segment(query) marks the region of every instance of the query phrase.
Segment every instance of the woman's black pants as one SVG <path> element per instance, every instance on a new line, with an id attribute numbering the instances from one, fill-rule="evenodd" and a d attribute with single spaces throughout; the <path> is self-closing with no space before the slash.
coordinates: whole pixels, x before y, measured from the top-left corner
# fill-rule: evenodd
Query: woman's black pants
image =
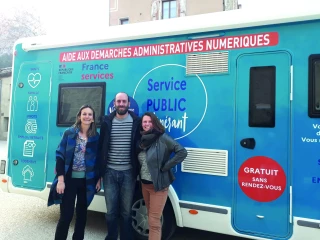
<path id="1" fill-rule="evenodd" d="M 70 178 L 65 182 L 66 186 L 60 207 L 60 218 L 56 230 L 55 236 L 55 240 L 66 240 L 68 235 L 69 226 L 72 220 L 74 212 L 75 203 L 75 199 L 77 198 L 76 209 L 76 216 L 75 227 L 73 236 L 73 240 L 84 240 L 84 235 L 87 216 L 87 210 L 86 187 L 86 178 Z"/>

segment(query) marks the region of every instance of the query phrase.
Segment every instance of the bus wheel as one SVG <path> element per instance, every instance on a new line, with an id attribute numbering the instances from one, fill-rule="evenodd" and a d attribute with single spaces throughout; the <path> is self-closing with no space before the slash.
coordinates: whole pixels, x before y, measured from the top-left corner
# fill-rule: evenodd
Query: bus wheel
<path id="1" fill-rule="evenodd" d="M 132 225 L 134 234 L 136 239 L 143 240 L 147 240 L 149 235 L 149 229 L 147 211 L 142 195 L 137 193 L 134 199 L 132 209 Z M 162 230 L 162 239 L 166 240 L 171 238 L 175 232 L 176 226 L 176 222 L 172 206 L 169 199 L 168 199 L 164 208 L 163 214 L 161 218 Z"/>

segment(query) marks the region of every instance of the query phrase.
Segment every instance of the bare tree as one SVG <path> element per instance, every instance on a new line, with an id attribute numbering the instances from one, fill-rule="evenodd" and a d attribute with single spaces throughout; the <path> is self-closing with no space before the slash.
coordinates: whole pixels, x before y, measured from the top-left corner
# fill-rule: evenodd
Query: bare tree
<path id="1" fill-rule="evenodd" d="M 2 54 L 11 54 L 14 42 L 20 38 L 33 36 L 40 35 L 44 34 L 44 30 L 41 24 L 40 18 L 35 11 L 28 9 L 21 10 L 15 9 L 12 14 L 6 16 L 4 15 L 0 15 L 0 59 Z"/>

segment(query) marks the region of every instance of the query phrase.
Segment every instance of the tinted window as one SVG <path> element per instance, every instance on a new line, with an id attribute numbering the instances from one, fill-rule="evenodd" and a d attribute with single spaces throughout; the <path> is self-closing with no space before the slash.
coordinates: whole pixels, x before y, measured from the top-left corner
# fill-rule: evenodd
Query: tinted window
<path id="1" fill-rule="evenodd" d="M 265 66 L 263 67 L 254 67 L 250 68 L 250 79 L 249 102 L 249 127 L 275 127 L 275 92 L 276 70 L 276 66 Z"/>
<path id="2" fill-rule="evenodd" d="M 104 114 L 105 104 L 105 83 L 90 83 L 86 84 L 59 84 L 59 100 L 58 109 L 57 126 L 70 126 L 75 123 L 77 113 L 81 106 L 87 104 L 92 106 L 95 111 L 96 115 L 96 122 L 99 126 L 101 118 Z"/>
<path id="3" fill-rule="evenodd" d="M 311 55 L 309 58 L 309 90 L 308 113 L 309 117 L 318 118 L 320 117 L 320 55 Z"/>

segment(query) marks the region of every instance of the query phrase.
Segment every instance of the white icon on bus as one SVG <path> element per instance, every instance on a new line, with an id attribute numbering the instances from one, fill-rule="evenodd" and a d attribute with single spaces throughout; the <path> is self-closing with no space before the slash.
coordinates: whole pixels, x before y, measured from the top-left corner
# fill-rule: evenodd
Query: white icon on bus
<path id="1" fill-rule="evenodd" d="M 27 119 L 27 124 L 26 122 L 25 129 L 26 133 L 31 134 L 29 133 L 36 134 L 37 130 L 37 124 L 36 119 Z"/>
<path id="2" fill-rule="evenodd" d="M 31 97 L 33 96 L 29 96 L 29 98 L 27 104 L 27 111 L 38 111 L 38 103 L 37 96 Z"/>
<path id="3" fill-rule="evenodd" d="M 40 83 L 41 79 L 41 74 L 39 73 L 30 73 L 28 76 L 28 83 L 32 88 L 36 88 Z"/>
<path id="4" fill-rule="evenodd" d="M 36 146 L 35 142 L 33 141 L 35 140 L 27 140 L 24 142 L 23 155 L 23 156 L 28 157 L 33 157 L 34 153 L 34 149 Z"/>
<path id="5" fill-rule="evenodd" d="M 32 177 L 34 176 L 34 172 L 32 168 L 33 167 L 31 167 L 28 165 L 24 167 L 22 171 L 22 174 L 24 178 L 24 183 L 27 183 L 28 181 L 32 181 Z"/>

